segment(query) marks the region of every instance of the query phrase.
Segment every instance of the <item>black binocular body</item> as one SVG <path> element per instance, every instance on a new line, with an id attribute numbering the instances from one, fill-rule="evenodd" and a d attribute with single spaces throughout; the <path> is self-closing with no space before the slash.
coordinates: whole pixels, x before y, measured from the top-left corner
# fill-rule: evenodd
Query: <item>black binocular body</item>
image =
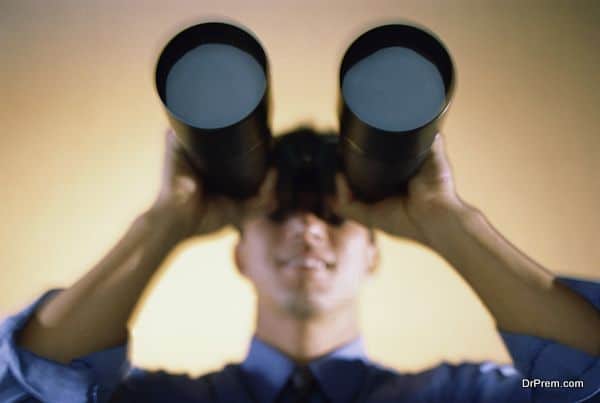
<path id="1" fill-rule="evenodd" d="M 406 191 L 406 185 L 427 157 L 435 135 L 440 129 L 454 90 L 454 69 L 450 55 L 438 38 L 423 28 L 404 24 L 391 24 L 376 27 L 362 34 L 349 46 L 341 62 L 338 103 L 339 131 L 319 134 L 308 128 L 300 128 L 288 134 L 273 136 L 270 129 L 270 107 L 269 66 L 266 53 L 256 37 L 246 29 L 224 22 L 209 22 L 188 27 L 170 40 L 159 57 L 155 73 L 156 87 L 171 124 L 188 157 L 203 179 L 208 191 L 227 195 L 236 198 L 245 198 L 255 194 L 271 165 L 277 169 L 280 203 L 291 207 L 307 200 L 319 209 L 317 198 L 306 196 L 334 192 L 334 173 L 342 172 L 347 178 L 353 193 L 363 201 L 374 201 Z"/>

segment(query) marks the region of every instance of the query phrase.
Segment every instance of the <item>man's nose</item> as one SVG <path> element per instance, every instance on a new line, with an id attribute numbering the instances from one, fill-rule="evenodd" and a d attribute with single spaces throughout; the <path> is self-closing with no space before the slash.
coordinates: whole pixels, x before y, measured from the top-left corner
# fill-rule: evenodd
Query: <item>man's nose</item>
<path id="1" fill-rule="evenodd" d="M 307 212 L 296 213 L 292 220 L 291 230 L 293 237 L 302 237 L 304 242 L 312 244 L 319 244 L 325 242 L 327 239 L 327 224 L 313 213 Z"/>

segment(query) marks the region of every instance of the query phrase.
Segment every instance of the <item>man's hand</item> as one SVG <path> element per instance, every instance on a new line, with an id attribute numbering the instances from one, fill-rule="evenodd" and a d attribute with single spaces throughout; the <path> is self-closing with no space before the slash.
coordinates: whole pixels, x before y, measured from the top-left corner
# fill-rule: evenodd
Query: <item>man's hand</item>
<path id="1" fill-rule="evenodd" d="M 256 195 L 242 201 L 234 200 L 225 196 L 205 194 L 202 180 L 193 168 L 182 147 L 177 139 L 173 130 L 169 129 L 166 134 L 166 140 L 162 179 L 159 194 L 150 211 L 167 212 L 181 230 L 181 236 L 185 238 L 214 232 L 230 224 L 237 225 L 244 219 L 255 214 L 261 214 L 274 208 L 275 202 L 275 184 L 276 176 L 274 170 L 269 171 Z"/>
<path id="2" fill-rule="evenodd" d="M 380 229 L 391 235 L 407 238 L 426 245 L 430 244 L 427 233 L 430 225 L 439 217 L 450 212 L 457 212 L 467 207 L 466 203 L 461 200 L 456 193 L 451 169 L 445 151 L 443 135 L 438 132 L 431 148 L 431 152 L 417 173 L 408 181 L 407 194 L 402 196 L 392 196 L 376 203 L 368 204 L 354 198 L 346 180 L 342 174 L 338 174 L 336 179 L 337 193 L 333 203 L 335 208 L 341 215 L 359 222 L 370 227 Z"/>
<path id="3" fill-rule="evenodd" d="M 127 323 L 145 288 L 166 257 L 179 242 L 192 235 L 209 233 L 229 224 L 236 224 L 244 217 L 261 211 L 271 205 L 274 179 L 272 172 L 256 197 L 240 202 L 204 194 L 202 183 L 185 157 L 173 131 L 169 130 L 166 135 L 166 146 L 160 191 L 152 207 L 135 219 L 127 232 L 101 260 L 73 285 L 63 290 L 40 307 L 32 317 L 19 335 L 18 343 L 40 356 L 66 364 L 75 358 L 122 344 L 128 339 Z"/>

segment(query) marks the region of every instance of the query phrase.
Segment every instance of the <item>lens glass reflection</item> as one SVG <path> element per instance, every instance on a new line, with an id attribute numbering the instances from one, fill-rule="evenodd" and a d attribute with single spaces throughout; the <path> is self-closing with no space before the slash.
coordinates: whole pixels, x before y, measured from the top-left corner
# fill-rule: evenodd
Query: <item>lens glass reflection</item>
<path id="1" fill-rule="evenodd" d="M 406 131 L 421 127 L 436 117 L 443 108 L 445 101 L 445 88 L 441 74 L 434 64 L 414 50 L 399 46 L 383 48 L 362 59 L 349 69 L 343 77 L 342 86 L 343 96 L 347 105 L 359 119 L 375 128 L 390 131 Z"/>
<path id="2" fill-rule="evenodd" d="M 260 101 L 266 89 L 266 79 L 262 67 L 250 54 L 230 45 L 214 43 L 201 45 L 189 51 L 175 63 L 169 72 L 166 82 L 166 104 L 172 113 L 187 123 L 198 128 L 211 129 L 226 127 L 236 123 L 251 113 Z"/>

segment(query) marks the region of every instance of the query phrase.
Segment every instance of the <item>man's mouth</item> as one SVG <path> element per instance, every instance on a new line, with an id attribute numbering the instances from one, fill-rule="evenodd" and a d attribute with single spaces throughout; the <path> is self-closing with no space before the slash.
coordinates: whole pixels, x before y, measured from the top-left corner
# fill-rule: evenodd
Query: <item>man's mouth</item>
<path id="1" fill-rule="evenodd" d="M 313 254 L 301 254 L 285 259 L 277 259 L 277 266 L 281 268 L 299 268 L 309 270 L 317 270 L 330 271 L 335 268 L 335 261 L 332 259 L 326 259 L 320 256 Z"/>

